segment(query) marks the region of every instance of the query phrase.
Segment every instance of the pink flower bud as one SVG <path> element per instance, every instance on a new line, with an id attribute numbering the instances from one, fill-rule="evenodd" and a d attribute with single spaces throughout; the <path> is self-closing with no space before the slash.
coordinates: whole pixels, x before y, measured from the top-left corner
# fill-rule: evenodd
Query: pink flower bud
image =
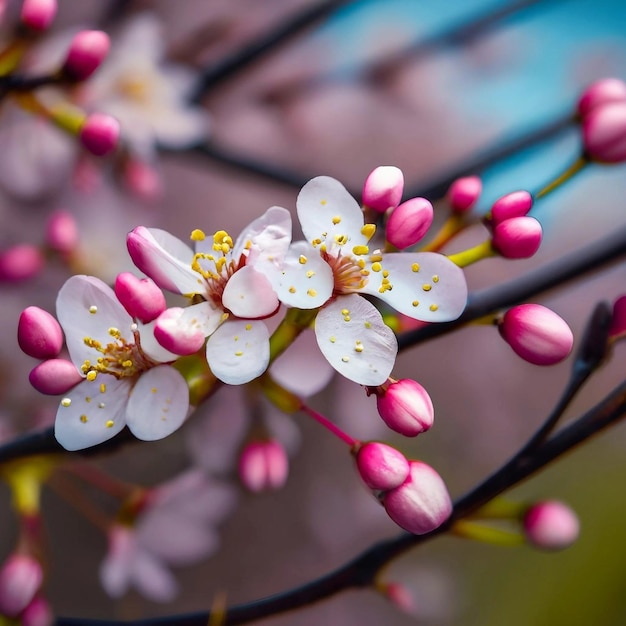
<path id="1" fill-rule="evenodd" d="M 240 479 L 244 486 L 249 490 L 256 493 L 265 490 L 273 490 L 281 488 L 287 480 L 289 466 L 287 454 L 281 444 L 273 440 L 252 442 L 246 445 L 241 454 L 238 467 Z"/>
<path id="2" fill-rule="evenodd" d="M 492 223 L 495 225 L 512 218 L 526 216 L 532 207 L 533 203 L 532 195 L 526 191 L 521 190 L 506 194 L 494 202 L 491 209 L 491 213 Z"/>
<path id="3" fill-rule="evenodd" d="M 165 297 L 157 285 L 149 278 L 139 278 L 128 272 L 125 272 L 118 275 L 115 282 L 114 290 L 117 297 L 131 317 L 139 320 L 145 324 L 157 318 L 166 308 L 166 302 Z"/>
<path id="4" fill-rule="evenodd" d="M 173 307 L 163 311 L 158 317 L 154 329 L 154 335 L 160 345 L 167 350 L 175 354 L 182 355 L 188 355 L 193 354 L 201 348 L 205 340 L 205 335 L 201 328 L 196 325 L 183 323 L 181 319 L 185 312 L 185 308 Z"/>
<path id="5" fill-rule="evenodd" d="M 31 556 L 19 554 L 14 554 L 8 558 L 0 571 L 0 613 L 14 618 L 25 609 L 33 599 L 40 587 L 43 579 L 43 573 L 40 563 Z"/>
<path id="6" fill-rule="evenodd" d="M 482 192 L 482 182 L 480 178 L 476 176 L 470 176 L 457 179 L 450 187 L 447 193 L 447 199 L 451 206 L 452 211 L 456 213 L 463 213 L 469 211 L 475 204 L 478 200 Z"/>
<path id="7" fill-rule="evenodd" d="M 70 45 L 62 70 L 65 75 L 72 80 L 81 81 L 85 80 L 92 75 L 105 59 L 109 51 L 110 45 L 110 41 L 109 37 L 105 32 L 93 30 L 84 30 L 75 35 Z"/>
<path id="8" fill-rule="evenodd" d="M 123 178 L 126 186 L 134 195 L 143 200 L 151 201 L 159 197 L 162 193 L 162 185 L 160 176 L 155 169 L 148 164 L 142 161 L 134 159 L 130 159 L 125 165 L 123 173 Z"/>
<path id="9" fill-rule="evenodd" d="M 415 614 L 417 608 L 414 595 L 411 592 L 404 584 L 393 582 L 385 585 L 381 590 L 389 601 L 402 611 L 408 614 Z"/>
<path id="10" fill-rule="evenodd" d="M 570 507 L 559 501 L 547 501 L 536 503 L 526 512 L 523 522 L 527 540 L 537 547 L 548 550 L 560 550 L 568 547 L 575 542 L 579 534 L 579 521 L 575 513 Z"/>
<path id="11" fill-rule="evenodd" d="M 65 393 L 84 379 L 74 364 L 65 359 L 49 359 L 44 361 L 31 370 L 29 377 L 29 381 L 34 388 L 41 393 L 48 395 L 56 395 Z"/>
<path id="12" fill-rule="evenodd" d="M 77 248 L 79 239 L 78 230 L 75 219 L 68 211 L 59 210 L 52 213 L 49 218 L 46 227 L 46 241 L 49 247 L 54 250 L 61 253 L 71 253 Z"/>
<path id="13" fill-rule="evenodd" d="M 620 79 L 614 78 L 605 78 L 592 83 L 583 93 L 577 105 L 577 111 L 579 116 L 583 117 L 589 114 L 591 110 L 599 106 L 617 102 L 626 102 L 626 83 Z"/>
<path id="14" fill-rule="evenodd" d="M 546 307 L 536 304 L 523 304 L 508 310 L 504 315 L 499 325 L 500 334 L 504 339 L 520 357 L 529 362 L 538 365 L 549 365 L 557 363 L 566 358 L 571 351 L 573 344 L 573 334 L 566 322 L 558 315 Z"/>
<path id="15" fill-rule="evenodd" d="M 21 621 L 21 626 L 53 626 L 54 622 L 54 616 L 48 602 L 42 596 L 36 596 L 22 613 L 20 617 Z"/>
<path id="16" fill-rule="evenodd" d="M 418 383 L 411 379 L 404 379 L 391 383 L 386 389 L 377 391 L 377 406 L 380 416 L 389 428 L 405 436 L 413 437 L 427 430 L 432 426 L 434 418 L 434 410 L 432 402 L 426 390 Z"/>
<path id="17" fill-rule="evenodd" d="M 114 150 L 117 146 L 120 134 L 120 124 L 116 119 L 109 115 L 101 113 L 93 113 L 86 118 L 79 133 L 79 137 L 82 144 L 88 151 L 96 156 L 105 156 Z"/>
<path id="18" fill-rule="evenodd" d="M 23 352 L 36 359 L 47 359 L 57 357 L 63 347 L 63 332 L 56 318 L 46 311 L 35 306 L 31 306 L 22 311 L 18 323 L 18 343 Z"/>
<path id="19" fill-rule="evenodd" d="M 409 462 L 403 454 L 394 448 L 383 443 L 375 442 L 368 442 L 361 446 L 356 455 L 357 468 L 363 481 L 370 489 L 384 491 L 400 486 L 408 477 L 410 469 Z"/>
<path id="20" fill-rule="evenodd" d="M 382 501 L 385 508 L 391 519 L 406 531 L 419 535 L 431 532 L 437 528 L 448 519 L 452 511 L 452 503 L 444 482 L 437 472 L 427 464 L 417 461 L 410 461 L 410 475 L 403 484 L 383 494 Z"/>
<path id="21" fill-rule="evenodd" d="M 21 20 L 24 25 L 34 30 L 39 31 L 45 30 L 49 27 L 55 16 L 57 11 L 57 0 L 23 0 L 21 12 Z"/>
<path id="22" fill-rule="evenodd" d="M 495 250 L 502 256 L 506 258 L 513 259 L 529 258 L 535 254 L 540 246 L 542 238 L 542 229 L 541 225 L 535 218 L 526 216 L 508 219 L 496 225 L 493 232 L 492 244 Z"/>
<path id="23" fill-rule="evenodd" d="M 404 179 L 402 171 L 398 168 L 394 166 L 379 166 L 372 171 L 368 176 L 364 184 L 362 195 L 362 200 L 364 205 L 380 213 L 384 213 L 387 209 L 398 206 L 401 200 L 404 186 Z"/>
<path id="24" fill-rule="evenodd" d="M 426 233 L 432 224 L 433 218 L 433 208 L 431 203 L 427 200 L 423 198 L 413 198 L 397 206 L 391 213 L 388 220 L 386 228 L 386 238 L 392 245 L 399 249 L 404 249 L 417 243 Z"/>
<path id="25" fill-rule="evenodd" d="M 20 282 L 35 277 L 43 268 L 45 263 L 44 258 L 41 252 L 37 247 L 27 244 L 19 244 L 8 249 L 0 253 L 0 282 Z"/>
<path id="26" fill-rule="evenodd" d="M 590 111 L 582 121 L 583 142 L 586 155 L 593 160 L 605 163 L 618 163 L 626 160 L 626 101 L 599 106 Z"/>
<path id="27" fill-rule="evenodd" d="M 626 335 L 626 294 L 616 300 L 613 306 L 613 314 L 611 326 L 609 332 L 609 336 L 613 338 L 621 337 Z"/>

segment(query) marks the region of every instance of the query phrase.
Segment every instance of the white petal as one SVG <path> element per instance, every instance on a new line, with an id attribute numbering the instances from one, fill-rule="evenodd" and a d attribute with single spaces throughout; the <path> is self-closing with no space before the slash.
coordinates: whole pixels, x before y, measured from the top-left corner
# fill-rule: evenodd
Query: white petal
<path id="1" fill-rule="evenodd" d="M 266 369 L 269 362 L 269 331 L 262 321 L 237 321 L 226 321 L 212 334 L 207 343 L 206 355 L 209 366 L 216 377 L 224 383 L 236 385 L 249 382 L 262 374 Z"/>
<path id="2" fill-rule="evenodd" d="M 136 549 L 135 532 L 120 525 L 115 525 L 111 532 L 109 550 L 100 566 L 99 573 L 101 583 L 107 594 L 113 598 L 119 598 L 128 590 L 130 583 L 130 576 Z"/>
<path id="3" fill-rule="evenodd" d="M 57 411 L 55 426 L 55 437 L 64 448 L 71 451 L 87 448 L 106 441 L 121 431 L 125 425 L 125 413 L 131 386 L 131 382 L 127 379 L 118 380 L 110 375 L 100 373 L 94 381 L 84 380 L 63 397 Z"/>
<path id="4" fill-rule="evenodd" d="M 172 574 L 162 562 L 147 551 L 138 549 L 133 562 L 132 577 L 134 584 L 140 593 L 150 600 L 163 603 L 172 601 L 178 593 L 178 586 L 176 581 Z"/>
<path id="5" fill-rule="evenodd" d="M 291 239 L 292 222 L 290 213 L 286 209 L 275 206 L 269 209 L 260 217 L 255 220 L 245 228 L 236 240 L 233 251 L 233 257 L 237 262 L 246 249 L 247 251 L 249 265 L 259 262 L 268 261 L 274 263 L 279 263 L 287 252 Z"/>
<path id="6" fill-rule="evenodd" d="M 254 319 L 269 316 L 278 309 L 279 301 L 269 281 L 262 273 L 258 272 L 251 266 L 244 266 L 232 275 L 225 286 L 222 296 L 222 305 L 237 317 L 247 319 Z"/>
<path id="7" fill-rule="evenodd" d="M 330 381 L 334 372 L 323 355 L 318 351 L 315 335 L 312 331 L 307 329 L 302 332 L 288 349 L 273 362 L 269 371 L 273 378 L 282 386 L 300 397 L 305 398 L 321 391 Z"/>
<path id="8" fill-rule="evenodd" d="M 370 271 L 368 282 L 361 291 L 382 299 L 399 312 L 412 318 L 429 322 L 442 322 L 457 319 L 464 309 L 467 299 L 467 286 L 463 270 L 457 266 L 445 256 L 437 253 L 391 253 L 383 256 L 381 272 Z M 380 292 L 384 272 L 388 272 L 387 278 L 393 289 Z"/>
<path id="9" fill-rule="evenodd" d="M 137 438 L 148 441 L 160 439 L 169 435 L 179 428 L 187 417 L 189 406 L 189 395 L 187 383 L 181 374 L 171 366 L 164 365 L 148 370 L 142 374 L 132 390 L 128 404 L 126 418 L 129 429 Z"/>
<path id="10" fill-rule="evenodd" d="M 339 297 L 321 309 L 316 318 L 315 329 L 318 344 L 322 352 L 331 365 L 340 373 L 347 378 L 362 385 L 379 385 L 385 382 L 392 370 L 397 352 L 397 342 L 395 336 L 389 327 L 385 325 L 379 312 L 375 307 L 361 296 L 354 294 Z"/>
<path id="11" fill-rule="evenodd" d="M 194 257 L 194 253 L 191 248 L 168 232 L 160 229 L 146 228 L 140 225 L 127 235 L 127 247 L 130 255 L 136 266 L 162 288 L 177 293 L 188 295 L 205 292 L 205 282 L 200 274 L 191 269 L 191 265 Z"/>
<path id="12" fill-rule="evenodd" d="M 331 268 L 325 260 L 321 258 L 318 251 L 313 248 L 306 242 L 302 241 L 292 244 L 283 263 L 282 268 L 274 271 L 268 270 L 267 275 L 280 301 L 287 306 L 305 309 L 317 308 L 323 304 L 331 297 L 334 285 L 334 278 Z"/>
<path id="13" fill-rule="evenodd" d="M 58 293 L 56 304 L 57 317 L 65 332 L 67 345 L 71 360 L 79 368 L 87 358 L 94 363 L 99 354 L 95 349 L 87 346 L 84 340 L 88 337 L 96 340 L 105 345 L 115 341 L 108 329 L 115 328 L 122 332 L 122 337 L 131 343 L 135 343 L 130 328 L 133 321 L 117 299 L 112 289 L 99 279 L 90 276 L 76 275 L 67 280 Z"/>
<path id="14" fill-rule="evenodd" d="M 154 328 L 156 324 L 156 319 L 146 324 L 137 323 L 140 336 L 141 348 L 144 353 L 152 360 L 162 363 L 172 362 L 178 359 L 179 355 L 171 352 L 162 347 L 157 341 L 154 335 Z"/>
<path id="15" fill-rule="evenodd" d="M 364 222 L 362 210 L 356 201 L 340 182 L 330 177 L 320 176 L 309 181 L 301 190 L 297 199 L 297 213 L 305 237 L 310 243 L 317 239 L 324 241 L 329 251 L 339 247 L 351 254 L 354 246 L 367 244 L 368 238 L 361 233 Z"/>

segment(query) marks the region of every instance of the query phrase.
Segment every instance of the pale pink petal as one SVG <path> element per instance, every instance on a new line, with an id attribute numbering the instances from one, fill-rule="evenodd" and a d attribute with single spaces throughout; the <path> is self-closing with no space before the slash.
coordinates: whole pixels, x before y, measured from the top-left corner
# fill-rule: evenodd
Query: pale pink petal
<path id="1" fill-rule="evenodd" d="M 297 213 L 305 238 L 311 243 L 316 240 L 320 240 L 326 243 L 328 251 L 337 250 L 343 248 L 350 253 L 354 246 L 367 244 L 369 238 L 361 233 L 364 223 L 363 214 L 359 205 L 340 182 L 330 177 L 320 176 L 309 181 L 301 190 L 297 199 Z"/>
<path id="2" fill-rule="evenodd" d="M 118 329 L 124 338 L 134 344 L 131 329 L 133 321 L 117 299 L 112 289 L 102 281 L 94 277 L 81 275 L 75 275 L 67 280 L 58 293 L 56 304 L 57 317 L 66 334 L 66 344 L 72 361 L 78 368 L 88 359 L 95 362 L 98 352 L 84 343 L 86 337 L 99 341 L 103 346 L 116 341 L 109 330 Z"/>
<path id="3" fill-rule="evenodd" d="M 253 265 L 259 262 L 268 261 L 275 264 L 280 262 L 287 252 L 291 239 L 292 222 L 290 213 L 286 209 L 275 206 L 270 208 L 261 216 L 248 225 L 237 238 L 233 250 L 233 260 L 238 261 L 243 253 L 248 255 L 247 263 Z"/>
<path id="4" fill-rule="evenodd" d="M 224 383 L 236 385 L 249 382 L 262 374 L 267 368 L 269 361 L 269 332 L 263 321 L 227 321 L 212 334 L 207 343 L 206 355 L 209 366 L 216 377 Z"/>
<path id="5" fill-rule="evenodd" d="M 170 366 L 164 365 L 148 370 L 142 374 L 132 390 L 127 408 L 126 419 L 129 429 L 137 438 L 148 441 L 161 439 L 169 435 L 179 428 L 187 417 L 189 406 L 189 393 L 187 384 L 180 372 Z"/>
<path id="6" fill-rule="evenodd" d="M 373 295 L 383 300 L 397 311 L 411 318 L 429 322 L 442 322 L 457 319 L 464 309 L 467 301 L 467 286 L 463 270 L 457 266 L 445 256 L 437 253 L 391 253 L 383 256 L 380 271 L 372 271 L 372 264 L 367 266 L 370 271 L 367 284 L 359 291 Z M 388 280 L 392 289 L 386 289 L 382 286 L 384 278 Z"/>
<path id="7" fill-rule="evenodd" d="M 148 552 L 143 550 L 137 550 L 132 566 L 132 578 L 134 585 L 142 595 L 153 601 L 165 603 L 173 600 L 176 596 L 178 592 L 178 584 L 169 569 L 159 560 Z"/>
<path id="8" fill-rule="evenodd" d="M 167 350 L 175 354 L 185 355 L 194 353 L 202 347 L 205 338 L 215 331 L 222 319 L 223 310 L 219 309 L 209 302 L 205 301 L 185 308 L 177 307 L 166 309 L 155 322 L 155 336 L 158 342 Z"/>
<path id="9" fill-rule="evenodd" d="M 135 533 L 130 529 L 117 524 L 111 531 L 109 539 L 109 550 L 100 566 L 99 573 L 101 584 L 108 595 L 114 598 L 119 598 L 127 591 L 130 585 L 130 578 L 132 566 L 136 551 Z"/>
<path id="10" fill-rule="evenodd" d="M 58 408 L 55 423 L 55 437 L 64 448 L 71 451 L 87 448 L 108 440 L 121 431 L 125 425 L 125 415 L 131 383 L 127 378 L 119 380 L 109 374 L 99 374 L 94 381 L 84 380 L 63 397 Z"/>
<path id="11" fill-rule="evenodd" d="M 397 352 L 397 341 L 391 329 L 385 325 L 379 312 L 372 304 L 359 295 L 341 296 L 321 309 L 316 318 L 315 331 L 318 344 L 322 352 L 331 365 L 341 374 L 347 378 L 362 385 L 379 385 L 386 381 L 394 365 Z"/>
<path id="12" fill-rule="evenodd" d="M 332 270 L 328 263 L 320 257 L 317 251 L 304 241 L 293 243 L 284 260 L 281 268 L 274 271 L 269 270 L 267 275 L 280 301 L 287 306 L 305 309 L 317 308 L 322 305 L 331 297 L 334 285 L 334 280 Z"/>
<path id="13" fill-rule="evenodd" d="M 330 381 L 335 372 L 317 348 L 317 341 L 313 331 L 307 329 L 300 334 L 288 349 L 273 362 L 269 371 L 273 378 L 282 386 L 300 397 L 305 398 L 321 391 Z"/>
<path id="14" fill-rule="evenodd" d="M 164 230 L 139 226 L 129 233 L 127 237 L 127 246 L 130 256 L 137 267 L 154 281 L 161 288 L 177 293 L 188 295 L 205 292 L 205 282 L 201 275 L 193 270 L 191 266 L 195 253 L 183 242 Z"/>
<path id="15" fill-rule="evenodd" d="M 238 318 L 253 319 L 269 316 L 277 310 L 279 305 L 278 299 L 269 281 L 262 273 L 258 272 L 251 266 L 244 266 L 232 275 L 225 286 L 222 296 L 222 305 Z"/>
<path id="16" fill-rule="evenodd" d="M 141 349 L 148 357 L 155 361 L 162 363 L 172 362 L 178 359 L 178 355 L 167 350 L 159 344 L 154 335 L 154 329 L 156 320 L 145 324 L 137 323 L 140 336 Z"/>

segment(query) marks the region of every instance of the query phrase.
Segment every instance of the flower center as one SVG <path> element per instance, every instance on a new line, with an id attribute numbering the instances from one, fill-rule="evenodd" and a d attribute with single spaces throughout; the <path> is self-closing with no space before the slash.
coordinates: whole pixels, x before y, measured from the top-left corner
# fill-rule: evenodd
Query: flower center
<path id="1" fill-rule="evenodd" d="M 134 377 L 144 371 L 158 364 L 149 358 L 141 349 L 139 333 L 135 324 L 131 327 L 133 334 L 133 341 L 129 342 L 123 337 L 119 329 L 112 327 L 108 329 L 108 333 L 112 337 L 112 341 L 104 345 L 99 341 L 90 337 L 84 337 L 84 343 L 95 350 L 99 355 L 94 362 L 86 359 L 81 368 L 82 372 L 88 380 L 94 381 L 98 373 L 104 373 L 112 375 L 118 379 Z"/>
<path id="2" fill-rule="evenodd" d="M 346 294 L 360 290 L 367 284 L 369 272 L 365 267 L 365 261 L 348 255 L 341 255 L 333 256 L 323 251 L 322 256 L 332 269 L 334 281 L 334 287 L 333 292 L 335 295 Z"/>

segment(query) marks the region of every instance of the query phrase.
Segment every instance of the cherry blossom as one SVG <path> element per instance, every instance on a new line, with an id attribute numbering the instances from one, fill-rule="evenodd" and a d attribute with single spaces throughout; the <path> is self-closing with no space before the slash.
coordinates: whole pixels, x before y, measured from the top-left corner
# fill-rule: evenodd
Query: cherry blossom
<path id="1" fill-rule="evenodd" d="M 195 242 L 195 251 L 166 231 L 141 227 L 134 229 L 128 236 L 128 250 L 137 267 L 153 279 L 160 287 L 202 301 L 173 313 L 168 309 L 156 323 L 159 341 L 169 350 L 176 351 L 177 347 L 183 345 L 186 353 L 200 348 L 205 337 L 209 337 L 206 347 L 207 360 L 215 376 L 226 384 L 241 384 L 254 379 L 264 372 L 269 362 L 269 331 L 262 319 L 276 313 L 280 303 L 265 272 L 284 257 L 291 239 L 291 217 L 286 209 L 272 207 L 248 226 L 235 241 L 223 229 L 207 238 L 201 230 L 194 230 L 191 237 Z"/>
<path id="2" fill-rule="evenodd" d="M 135 436 L 144 440 L 161 439 L 176 430 L 187 417 L 189 404 L 188 387 L 182 375 L 173 367 L 163 364 L 175 360 L 176 356 L 166 351 L 154 340 L 150 328 L 134 321 L 119 302 L 110 288 L 97 278 L 78 275 L 69 279 L 60 290 L 57 299 L 57 316 L 66 336 L 66 344 L 72 361 L 85 378 L 62 398 L 56 415 L 55 434 L 60 444 L 69 450 L 86 448 L 110 439 L 127 425 Z"/>
<path id="3" fill-rule="evenodd" d="M 316 318 L 315 329 L 319 347 L 332 366 L 349 379 L 364 385 L 380 385 L 387 379 L 395 361 L 397 343 L 392 331 L 385 325 L 378 310 L 359 294 L 376 296 L 401 313 L 415 319 L 430 322 L 441 322 L 456 319 L 464 309 L 467 297 L 467 288 L 463 271 L 442 254 L 409 252 L 387 253 L 370 249 L 369 243 L 376 230 L 375 224 L 364 224 L 363 212 L 341 183 L 332 178 L 323 176 L 312 179 L 302 189 L 297 200 L 297 212 L 306 241 L 298 241 L 291 245 L 280 270 L 270 274 L 274 288 L 280 300 L 287 306 L 305 309 L 321 308 Z"/>

